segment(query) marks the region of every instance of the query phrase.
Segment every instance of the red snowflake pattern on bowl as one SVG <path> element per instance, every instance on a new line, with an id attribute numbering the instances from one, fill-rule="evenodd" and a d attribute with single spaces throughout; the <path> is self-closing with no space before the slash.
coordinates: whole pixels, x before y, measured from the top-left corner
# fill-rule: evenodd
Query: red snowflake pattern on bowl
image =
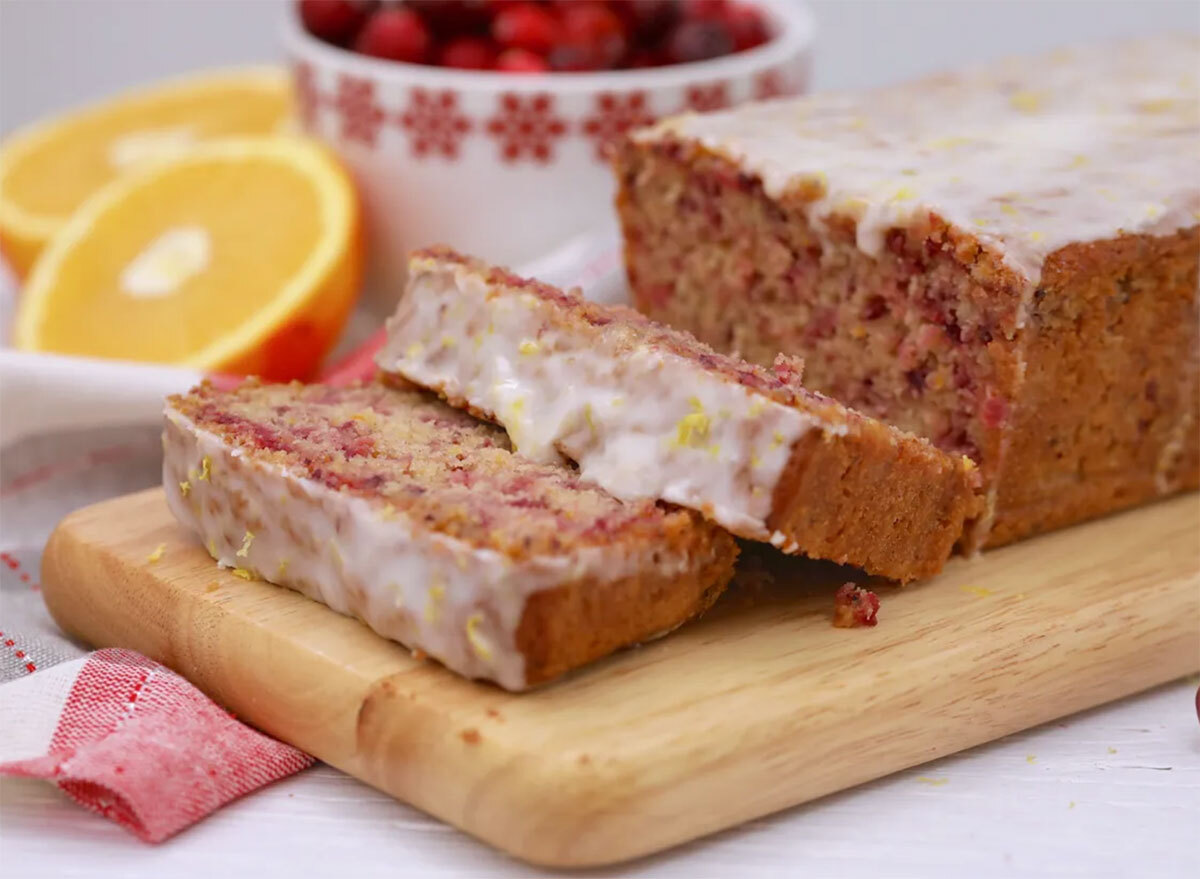
<path id="1" fill-rule="evenodd" d="M 298 112 L 305 128 L 310 130 L 315 126 L 317 114 L 320 107 L 322 98 L 316 86 L 315 75 L 312 65 L 306 62 L 300 61 L 295 64 L 294 71 L 295 88 Z"/>
<path id="2" fill-rule="evenodd" d="M 627 93 L 602 92 L 595 96 L 593 113 L 582 120 L 582 130 L 585 136 L 594 140 L 596 159 L 606 162 L 608 145 L 632 129 L 651 124 L 656 120 L 647 107 L 647 97 L 641 90 Z"/>
<path id="3" fill-rule="evenodd" d="M 384 111 L 376 101 L 375 84 L 372 80 L 343 74 L 339 77 L 337 93 L 334 99 L 334 106 L 340 118 L 340 137 L 348 141 L 356 141 L 372 148 L 376 143 L 380 129 L 384 121 Z"/>
<path id="4" fill-rule="evenodd" d="M 457 159 L 462 141 L 473 128 L 471 120 L 460 111 L 457 93 L 450 90 L 434 91 L 421 88 L 413 88 L 410 93 L 407 109 L 396 117 L 397 124 L 407 133 L 411 153 L 416 157 L 422 158 L 432 154 L 438 154 L 447 159 Z"/>
<path id="5" fill-rule="evenodd" d="M 528 158 L 537 163 L 546 164 L 553 160 L 555 142 L 567 134 L 567 122 L 556 115 L 553 95 L 543 93 L 528 94 L 505 93 L 500 96 L 495 114 L 487 120 L 486 131 L 499 142 L 501 159 L 510 164 Z"/>
<path id="6" fill-rule="evenodd" d="M 754 86 L 754 95 L 756 100 L 766 100 L 791 94 L 793 93 L 783 72 L 777 69 L 762 71 L 755 79 Z"/>
<path id="7" fill-rule="evenodd" d="M 688 86 L 686 90 L 684 110 L 692 110 L 698 112 L 707 112 L 727 108 L 730 104 L 726 82 L 713 82 L 711 83 Z"/>

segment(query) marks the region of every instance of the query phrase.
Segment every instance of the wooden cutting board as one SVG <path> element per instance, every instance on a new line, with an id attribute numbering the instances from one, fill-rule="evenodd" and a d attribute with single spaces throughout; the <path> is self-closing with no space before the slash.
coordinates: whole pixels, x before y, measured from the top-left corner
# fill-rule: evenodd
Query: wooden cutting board
<path id="1" fill-rule="evenodd" d="M 459 678 L 299 594 L 261 582 L 245 582 L 220 569 L 173 521 L 158 489 L 80 509 L 59 526 L 46 548 L 41 581 L 50 610 L 64 628 L 96 646 L 130 646 L 174 668 L 248 722 L 520 858 L 551 866 L 608 864 L 655 851 L 1200 670 L 1200 496 L 1189 495 L 988 553 L 976 561 L 956 560 L 935 580 L 902 589 L 882 586 L 879 626 L 845 631 L 830 626 L 833 587 L 846 579 L 846 570 L 758 550 L 742 583 L 700 621 L 652 644 L 621 653 L 560 682 L 521 696 Z"/>

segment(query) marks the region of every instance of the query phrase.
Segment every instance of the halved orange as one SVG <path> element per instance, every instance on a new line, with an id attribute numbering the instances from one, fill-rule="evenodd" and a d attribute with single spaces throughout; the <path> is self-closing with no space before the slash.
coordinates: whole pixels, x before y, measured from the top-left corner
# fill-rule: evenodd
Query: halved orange
<path id="1" fill-rule="evenodd" d="M 253 68 L 211 72 L 120 95 L 103 103 L 66 114 L 17 132 L 0 148 L 0 250 L 20 276 L 25 275 L 48 240 L 87 197 L 124 172 L 215 137 L 275 134 L 291 121 L 291 93 L 285 73 L 275 69 Z"/>
<path id="2" fill-rule="evenodd" d="M 159 161 L 109 183 L 79 208 L 39 258 L 20 298 L 13 344 L 22 349 L 183 365 L 206 371 L 258 375 L 274 379 L 308 378 L 337 338 L 360 288 L 362 251 L 357 197 L 351 180 L 332 155 L 310 140 L 293 136 L 212 140 L 174 159 Z"/>

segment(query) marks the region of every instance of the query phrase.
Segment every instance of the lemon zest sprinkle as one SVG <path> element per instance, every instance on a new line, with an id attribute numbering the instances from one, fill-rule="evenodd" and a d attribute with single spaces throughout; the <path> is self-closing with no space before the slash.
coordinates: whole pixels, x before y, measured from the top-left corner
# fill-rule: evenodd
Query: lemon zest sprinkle
<path id="1" fill-rule="evenodd" d="M 156 546 L 154 550 L 147 555 L 147 562 L 152 563 L 158 562 L 164 555 L 166 547 L 166 543 L 161 543 Z"/>
<path id="2" fill-rule="evenodd" d="M 246 530 L 241 546 L 235 555 L 243 558 L 248 557 L 250 547 L 253 542 L 255 536 L 251 531 Z"/>
<path id="3" fill-rule="evenodd" d="M 771 448 L 778 448 L 782 446 L 785 440 L 783 434 L 777 430 L 773 432 Z"/>
<path id="4" fill-rule="evenodd" d="M 207 543 L 207 549 L 210 555 L 215 558 L 217 555 L 217 551 L 214 539 L 210 538 Z"/>
<path id="5" fill-rule="evenodd" d="M 288 560 L 285 558 L 281 558 L 279 562 L 276 571 L 276 577 L 281 577 L 285 575 L 288 567 Z"/>
<path id="6" fill-rule="evenodd" d="M 1144 101 L 1138 107 L 1143 111 L 1149 113 L 1160 113 L 1170 109 L 1174 106 L 1175 101 L 1169 98 L 1162 98 Z"/>
<path id="7" fill-rule="evenodd" d="M 251 581 L 257 579 L 255 575 L 251 570 L 241 567 L 236 567 L 232 569 L 232 574 L 244 580 Z"/>
<path id="8" fill-rule="evenodd" d="M 379 518 L 385 521 L 390 520 L 395 517 L 397 511 L 393 504 L 387 501 L 381 509 L 379 514 Z"/>
<path id="9" fill-rule="evenodd" d="M 539 345 L 535 340 L 525 339 L 519 345 L 518 350 L 521 355 L 529 356 L 535 354 L 539 351 Z"/>
<path id="10" fill-rule="evenodd" d="M 186 498 L 189 494 L 191 489 L 191 483 L 187 480 L 179 482 L 179 488 L 182 496 Z"/>
<path id="11" fill-rule="evenodd" d="M 1032 754 L 1026 755 L 1026 763 L 1033 765 L 1036 761 L 1036 756 Z"/>
<path id="12" fill-rule="evenodd" d="M 430 587 L 427 600 L 424 611 L 424 617 L 427 622 L 432 623 L 436 622 L 439 615 L 440 604 L 445 592 L 444 586 L 438 584 Z"/>
<path id="13" fill-rule="evenodd" d="M 207 455 L 203 457 L 201 464 L 201 470 L 197 478 L 198 480 L 205 481 L 209 481 L 211 474 L 211 458 Z"/>
<path id="14" fill-rule="evenodd" d="M 947 784 L 949 780 L 948 778 L 939 778 L 928 776 L 919 776 L 915 779 L 919 782 L 933 786 L 941 786 Z"/>
<path id="15" fill-rule="evenodd" d="M 911 187 L 903 186 L 896 189 L 891 199 L 893 201 L 905 201 L 910 200 L 916 197 L 916 193 Z"/>
<path id="16" fill-rule="evenodd" d="M 702 441 L 707 438 L 710 426 L 710 419 L 705 414 L 693 413 L 684 416 L 678 421 L 675 445 L 679 447 L 694 446 L 699 446 Z"/>
<path id="17" fill-rule="evenodd" d="M 1010 103 L 1012 107 L 1022 112 L 1029 113 L 1035 113 L 1041 108 L 1043 100 L 1042 96 L 1035 92 L 1029 91 L 1018 91 L 1010 96 Z"/>
<path id="18" fill-rule="evenodd" d="M 492 652 L 490 646 L 484 637 L 479 633 L 478 629 L 482 622 L 482 614 L 477 613 L 470 616 L 466 622 L 466 632 L 468 639 L 476 653 L 484 660 L 490 660 L 492 656 Z"/>
<path id="19" fill-rule="evenodd" d="M 983 598 L 989 597 L 995 594 L 992 590 L 987 589 L 983 587 L 968 585 L 960 586 L 961 591 Z"/>

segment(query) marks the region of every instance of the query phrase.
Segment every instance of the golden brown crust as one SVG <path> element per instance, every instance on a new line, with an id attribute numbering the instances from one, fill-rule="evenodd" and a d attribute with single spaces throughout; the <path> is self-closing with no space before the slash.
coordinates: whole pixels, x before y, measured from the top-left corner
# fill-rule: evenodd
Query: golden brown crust
<path id="1" fill-rule="evenodd" d="M 531 685 L 548 681 L 625 646 L 637 644 L 666 633 L 703 613 L 719 598 L 731 578 L 739 548 L 727 533 L 715 531 L 696 539 L 696 558 L 710 557 L 708 562 L 684 574 L 669 574 L 653 569 L 614 581 L 596 583 L 589 578 L 530 596 L 516 634 L 516 647 L 526 658 L 526 681 Z"/>
<path id="2" fill-rule="evenodd" d="M 805 435 L 795 445 L 785 473 L 779 482 L 768 527 L 783 533 L 812 556 L 856 565 L 874 573 L 904 582 L 938 573 L 962 532 L 963 522 L 978 514 L 977 475 L 969 460 L 942 455 L 914 437 L 896 435 L 878 423 L 860 418 L 846 435 L 832 438 L 816 430 Z"/>
<path id="3" fill-rule="evenodd" d="M 1133 236 L 1069 246 L 1050 255 L 1030 307 L 1023 350 L 1023 379 L 997 487 L 995 519 L 987 545 L 996 546 L 1200 485 L 1200 310 L 1197 303 L 1200 226 L 1167 237 Z"/>

